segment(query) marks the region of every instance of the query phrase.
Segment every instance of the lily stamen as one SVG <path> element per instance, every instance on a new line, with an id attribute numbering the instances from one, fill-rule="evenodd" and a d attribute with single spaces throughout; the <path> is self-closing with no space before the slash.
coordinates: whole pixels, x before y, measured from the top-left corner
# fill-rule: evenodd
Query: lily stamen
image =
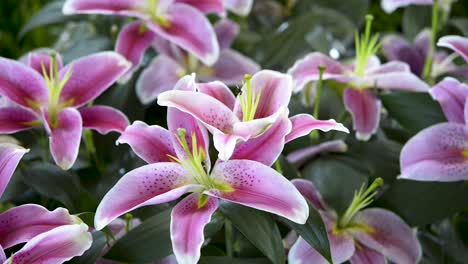
<path id="1" fill-rule="evenodd" d="M 369 61 L 370 57 L 376 54 L 380 48 L 381 44 L 379 40 L 379 34 L 374 34 L 376 35 L 371 36 L 371 31 L 373 16 L 371 15 L 366 15 L 366 22 L 365 33 L 361 37 L 357 31 L 355 35 L 356 61 L 355 72 L 358 76 L 364 76 L 365 70 Z"/>
<path id="2" fill-rule="evenodd" d="M 250 121 L 254 119 L 255 118 L 255 114 L 259 103 L 261 95 L 261 91 L 257 93 L 253 90 L 251 86 L 251 82 L 252 76 L 247 74 L 244 76 L 245 80 L 246 91 L 242 91 L 242 93 L 240 96 L 240 102 L 243 115 L 243 121 Z"/>

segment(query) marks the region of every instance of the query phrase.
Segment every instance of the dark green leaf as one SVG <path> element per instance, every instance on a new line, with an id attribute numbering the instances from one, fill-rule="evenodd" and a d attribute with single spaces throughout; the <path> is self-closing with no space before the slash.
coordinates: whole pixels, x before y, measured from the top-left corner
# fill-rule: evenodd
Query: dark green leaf
<path id="1" fill-rule="evenodd" d="M 306 223 L 302 225 L 296 223 L 284 218 L 280 218 L 287 226 L 294 230 L 312 247 L 324 257 L 331 263 L 331 255 L 327 232 L 325 226 L 319 213 L 314 207 L 309 204 L 309 217 Z"/>
<path id="2" fill-rule="evenodd" d="M 432 99 L 428 93 L 395 92 L 394 93 L 382 95 L 380 97 L 384 106 L 387 110 L 390 116 L 399 122 L 406 129 L 413 134 L 415 134 L 421 130 L 432 125 L 446 121 L 440 106 L 437 102 Z"/>
<path id="3" fill-rule="evenodd" d="M 431 28 L 432 12 L 432 7 L 430 6 L 413 5 L 405 8 L 402 24 L 403 24 L 403 31 L 409 39 L 413 39 L 419 32 L 425 28 Z"/>
<path id="4" fill-rule="evenodd" d="M 201 264 L 217 264 L 221 263 L 224 264 L 267 264 L 272 263 L 265 258 L 240 258 L 220 257 L 202 257 L 198 263 Z"/>
<path id="5" fill-rule="evenodd" d="M 90 248 L 82 255 L 74 258 L 68 262 L 66 263 L 75 264 L 85 264 L 96 263 L 96 262 L 101 256 L 103 250 L 106 245 L 107 241 L 105 233 L 100 231 L 96 231 L 92 234 L 93 238 L 93 242 Z"/>
<path id="6" fill-rule="evenodd" d="M 170 222 L 171 208 L 164 211 L 145 220 L 141 224 L 130 231 L 124 236 L 116 242 L 116 243 L 106 255 L 105 258 L 118 261 L 133 263 L 149 263 L 165 257 L 172 253 L 172 247 L 170 237 Z"/>
<path id="7" fill-rule="evenodd" d="M 450 23 L 454 26 L 466 37 L 468 37 L 468 19 L 466 18 L 452 18 L 450 21 Z"/>
<path id="8" fill-rule="evenodd" d="M 285 259 L 284 250 L 280 233 L 278 228 L 272 216 L 264 212 L 240 205 L 226 202 L 221 204 L 220 210 L 243 235 L 274 263 L 284 263 Z"/>
<path id="9" fill-rule="evenodd" d="M 302 0 L 297 3 L 295 8 L 299 13 L 303 10 L 309 10 L 318 6 L 321 7 L 332 9 L 339 12 L 348 17 L 351 21 L 355 22 L 357 27 L 363 21 L 368 11 L 369 7 L 369 0 L 352 0 L 346 1 L 345 5 L 342 0 L 316 0 L 312 1 L 308 0 Z"/>

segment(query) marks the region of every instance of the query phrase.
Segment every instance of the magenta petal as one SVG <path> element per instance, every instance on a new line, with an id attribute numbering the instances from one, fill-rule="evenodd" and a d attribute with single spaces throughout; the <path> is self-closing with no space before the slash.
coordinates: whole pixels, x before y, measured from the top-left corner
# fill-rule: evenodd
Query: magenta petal
<path id="1" fill-rule="evenodd" d="M 216 210 L 218 206 L 218 199 L 211 197 L 210 196 L 203 206 L 199 206 L 200 194 L 195 193 L 188 196 L 178 203 L 173 209 L 171 216 L 171 223 L 170 228 L 173 251 L 178 263 L 197 263 L 201 254 L 200 250 L 204 241 L 204 228 L 210 221 L 212 215 Z"/>
<path id="2" fill-rule="evenodd" d="M 327 132 L 331 130 L 335 130 L 344 132 L 349 134 L 349 130 L 341 124 L 332 119 L 326 120 L 316 120 L 313 116 L 306 114 L 299 114 L 290 118 L 292 124 L 292 128 L 291 133 L 288 134 L 286 138 L 286 143 L 291 141 L 297 138 L 304 136 L 308 134 L 314 130 L 320 130 L 324 132 Z"/>
<path id="3" fill-rule="evenodd" d="M 437 43 L 437 46 L 449 48 L 453 50 L 459 54 L 468 62 L 468 38 L 457 36 L 447 36 L 440 38 Z"/>
<path id="4" fill-rule="evenodd" d="M 424 57 L 425 59 L 429 51 L 431 43 L 431 37 L 432 33 L 430 29 L 424 29 L 416 36 L 414 42 L 415 46 Z M 434 53 L 437 54 L 437 52 Z"/>
<path id="5" fill-rule="evenodd" d="M 353 121 L 353 127 L 356 132 L 356 138 L 360 140 L 366 141 L 375 133 L 379 126 L 381 106 L 381 102 L 373 93 L 368 90 L 358 90 L 350 88 L 347 88 L 344 92 L 343 98 L 346 109 L 351 113 Z"/>
<path id="6" fill-rule="evenodd" d="M 21 131 L 25 130 L 30 129 L 42 123 L 40 119 L 39 119 L 37 114 L 27 109 L 18 107 L 6 107 L 0 108 L 0 133 L 5 134 L 15 133 Z"/>
<path id="7" fill-rule="evenodd" d="M 85 224 L 76 224 L 72 225 L 64 225 L 53 229 L 47 232 L 40 234 L 32 239 L 20 250 L 13 254 L 14 255 L 5 262 L 8 263 L 42 263 L 46 264 L 59 263 L 63 263 L 76 256 L 81 256 L 84 252 L 90 248 L 93 240 L 90 232 L 88 232 L 88 226 Z"/>
<path id="8" fill-rule="evenodd" d="M 58 53 L 53 50 L 44 49 L 42 50 L 34 51 L 27 54 L 26 57 L 25 63 L 27 65 L 35 70 L 42 76 L 43 72 L 42 64 L 47 73 L 49 73 L 51 65 L 51 57 L 52 53 L 54 53 L 57 61 L 59 71 L 61 69 L 63 65 L 62 63 L 62 59 L 59 53 Z"/>
<path id="9" fill-rule="evenodd" d="M 218 158 L 221 160 L 225 161 L 229 159 L 232 155 L 234 151 L 236 145 L 238 141 L 243 140 L 240 136 L 228 134 L 226 134 L 216 131 L 214 131 L 213 136 L 213 143 L 215 148 L 218 152 Z"/>
<path id="10" fill-rule="evenodd" d="M 247 206 L 279 215 L 301 224 L 305 223 L 309 214 L 309 209 L 306 201 L 293 185 L 283 176 L 271 168 L 258 162 L 247 160 L 231 160 L 224 162 L 218 162 L 215 166 L 212 173 L 212 177 L 216 184 L 227 184 L 234 189 L 230 192 L 224 192 L 219 190 L 213 189 L 205 191 L 204 193 L 220 198 Z"/>
<path id="11" fill-rule="evenodd" d="M 133 151 L 141 158 L 148 163 L 165 162 L 171 161 L 168 155 L 176 156 L 171 140 L 171 136 L 169 131 L 159 126 L 149 126 L 145 123 L 140 121 L 135 121 L 132 125 L 128 126 L 119 138 L 117 142 L 121 144 L 124 143 L 129 144 Z"/>
<path id="12" fill-rule="evenodd" d="M 64 5 L 62 11 L 66 15 L 83 13 L 90 14 L 95 14 L 118 15 L 131 16 L 144 17 L 143 13 L 136 11 L 145 9 L 145 1 L 135 0 L 67 0 Z"/>
<path id="13" fill-rule="evenodd" d="M 463 124 L 449 123 L 442 123 L 430 127 L 423 130 L 417 134 L 406 143 L 401 152 L 400 159 L 401 174 L 400 178 L 410 179 L 424 181 L 451 181 L 468 180 L 468 164 L 467 160 L 468 140 L 468 129 Z"/>
<path id="14" fill-rule="evenodd" d="M 311 263 L 318 264 L 329 264 L 329 262 L 313 248 L 300 236 L 293 245 L 290 250 L 288 254 L 288 263 L 295 264 L 307 264 Z"/>
<path id="15" fill-rule="evenodd" d="M 215 98 L 219 101 L 226 105 L 229 109 L 233 109 L 235 104 L 236 99 L 234 95 L 228 87 L 223 83 L 219 81 L 213 81 L 215 82 L 205 83 L 201 83 L 197 84 L 198 88 L 198 91 L 209 95 Z"/>
<path id="16" fill-rule="evenodd" d="M 403 7 L 414 4 L 415 5 L 431 5 L 433 2 L 433 0 L 382 0 L 381 2 L 381 6 L 383 10 L 387 13 L 391 13 L 397 9 L 401 7 Z"/>
<path id="17" fill-rule="evenodd" d="M 0 95 L 4 96 L 10 100 L 18 104 L 29 108 L 33 108 L 37 109 L 41 106 L 48 104 L 48 89 L 44 78 L 37 72 L 33 69 L 19 62 L 13 60 L 2 58 L 0 56 Z"/>
<path id="18" fill-rule="evenodd" d="M 0 246 L 0 263 L 2 263 L 6 260 L 6 256 L 3 249 L 1 245 Z"/>
<path id="19" fill-rule="evenodd" d="M 343 140 L 332 140 L 316 145 L 309 146 L 292 152 L 287 155 L 287 159 L 289 163 L 290 163 L 298 168 L 305 164 L 305 163 L 321 153 L 332 152 L 338 152 L 342 153 L 347 151 L 348 148 L 346 144 Z"/>
<path id="20" fill-rule="evenodd" d="M 448 77 L 443 80 L 434 86 L 430 91 L 432 97 L 439 102 L 445 115 L 450 122 L 463 123 L 465 122 L 464 114 L 465 102 L 468 97 L 468 85 L 461 83 L 455 79 L 450 77 Z"/>
<path id="21" fill-rule="evenodd" d="M 200 92 L 174 90 L 161 93 L 158 98 L 158 104 L 162 106 L 174 107 L 182 111 L 190 114 L 206 125 L 211 132 L 220 131 L 227 133 L 232 132 L 234 123 L 239 122 L 238 118 L 234 114 L 224 103 L 217 100 L 211 96 Z"/>
<path id="22" fill-rule="evenodd" d="M 328 207 L 318 190 L 317 190 L 315 186 L 311 181 L 303 179 L 293 179 L 291 182 L 304 197 L 309 200 L 316 209 L 324 211 L 328 209 Z"/>
<path id="23" fill-rule="evenodd" d="M 25 149 L 20 146 L 14 144 L 8 143 L 0 143 L 0 199 L 9 182 L 22 156 L 30 150 Z M 2 241 L 0 235 L 0 243 L 3 247 L 7 247 Z"/>
<path id="24" fill-rule="evenodd" d="M 228 85 L 241 85 L 245 75 L 246 74 L 254 75 L 253 74 L 260 70 L 260 66 L 256 62 L 249 58 L 241 54 L 236 51 L 230 49 L 226 49 L 221 51 L 219 58 L 215 64 L 210 68 L 213 72 L 209 75 L 204 76 L 199 74 L 199 79 L 206 81 L 211 81 L 218 80 Z"/>
<path id="25" fill-rule="evenodd" d="M 464 116 L 465 120 L 465 124 L 467 124 L 468 126 L 468 97 L 466 101 L 465 101 Z"/>
<path id="26" fill-rule="evenodd" d="M 78 155 L 82 132 L 83 125 L 80 113 L 75 108 L 64 108 L 59 114 L 55 126 L 51 126 L 50 137 L 50 150 L 56 164 L 65 170 L 71 169 Z"/>
<path id="27" fill-rule="evenodd" d="M 113 52 L 102 52 L 90 55 L 89 55 L 72 62 L 63 68 L 59 73 L 60 78 L 63 78 L 71 67 L 71 77 L 65 85 L 60 95 L 60 102 L 68 106 L 72 106 L 79 107 L 93 100 L 97 97 L 127 72 L 131 64 L 123 57 L 117 53 Z"/>
<path id="28" fill-rule="evenodd" d="M 143 104 L 148 104 L 155 100 L 161 92 L 172 90 L 179 79 L 185 70 L 178 62 L 167 56 L 164 55 L 160 55 L 153 59 L 151 63 L 141 74 L 136 85 L 136 92 L 139 99 Z"/>
<path id="29" fill-rule="evenodd" d="M 220 47 L 221 50 L 229 48 L 231 44 L 236 37 L 239 33 L 240 29 L 238 24 L 229 19 L 225 18 L 220 20 L 214 25 L 214 30 L 215 30 Z"/>
<path id="30" fill-rule="evenodd" d="M 288 74 L 292 75 L 295 82 L 294 91 L 298 91 L 303 89 L 307 83 L 311 81 L 315 81 L 319 79 L 319 66 L 323 66 L 326 68 L 323 75 L 323 80 L 338 78 L 342 78 L 346 70 L 340 63 L 332 59 L 321 53 L 315 52 L 308 55 L 302 59 L 297 61 L 292 68 L 288 70 Z"/>
<path id="31" fill-rule="evenodd" d="M 133 22 L 124 26 L 117 37 L 117 41 L 115 49 L 116 52 L 124 56 L 128 61 L 132 63 L 132 66 L 121 80 L 125 82 L 130 79 L 135 70 L 139 67 L 140 64 L 143 59 L 146 49 L 150 47 L 155 37 L 155 33 L 150 30 L 146 29 L 146 25 L 142 22 L 136 21 L 138 22 Z"/>
<path id="32" fill-rule="evenodd" d="M 384 72 L 380 73 L 374 72 L 370 72 L 368 76 L 363 79 L 362 87 L 376 87 L 382 89 L 393 90 L 397 90 L 419 92 L 426 92 L 429 90 L 429 86 L 415 75 L 409 71 L 404 72 L 400 70 L 392 72 Z M 381 68 L 385 67 L 387 65 L 383 65 Z M 392 64 L 396 64 L 396 62 L 392 62 Z"/>
<path id="33" fill-rule="evenodd" d="M 230 159 L 233 160 L 251 160 L 263 163 L 268 166 L 271 166 L 277 159 L 284 147 L 285 141 L 285 137 L 291 130 L 291 123 L 288 117 L 288 111 L 284 111 L 284 113 L 268 128 L 266 132 L 257 137 L 248 140 L 244 142 L 240 142 L 236 145 L 233 153 Z"/>
<path id="34" fill-rule="evenodd" d="M 390 35 L 383 38 L 382 42 L 382 46 L 383 52 L 387 59 L 393 61 L 401 61 L 407 63 L 410 67 L 412 72 L 418 76 L 421 76 L 423 71 L 426 56 L 416 47 L 407 42 L 406 40 L 399 36 L 395 35 Z"/>
<path id="35" fill-rule="evenodd" d="M 169 131 L 170 131 L 173 144 L 177 157 L 181 158 L 185 158 L 187 154 L 176 138 L 178 134 L 178 129 L 185 129 L 186 133 L 185 137 L 188 145 L 189 149 L 192 149 L 192 134 L 194 134 L 196 138 L 197 142 L 197 146 L 202 149 L 205 153 L 205 166 L 207 166 L 209 172 L 209 167 L 211 163 L 209 155 L 209 138 L 208 133 L 205 127 L 196 119 L 190 115 L 177 109 L 173 108 L 168 108 L 167 113 L 167 122 Z"/>
<path id="36" fill-rule="evenodd" d="M 250 12 L 252 8 L 253 2 L 253 0 L 223 0 L 226 9 L 228 9 L 234 13 L 241 16 L 247 16 Z"/>
<path id="37" fill-rule="evenodd" d="M 181 4 L 175 3 L 169 7 L 166 15 L 168 20 L 169 26 L 165 27 L 155 23 L 149 23 L 148 27 L 158 34 L 183 48 L 193 54 L 202 61 L 205 65 L 211 65 L 216 62 L 219 56 L 219 47 L 213 27 L 205 16 L 201 12 L 194 8 L 185 4 Z"/>
<path id="38" fill-rule="evenodd" d="M 386 264 L 387 262 L 384 256 L 378 252 L 372 249 L 366 247 L 362 245 L 360 245 L 356 247 L 355 253 L 351 258 L 350 260 L 351 264 Z"/>
<path id="39" fill-rule="evenodd" d="M 95 217 L 95 227 L 99 230 L 104 227 L 119 216 L 143 206 L 158 204 L 168 202 L 177 199 L 185 193 L 199 189 L 199 185 L 193 183 L 189 172 L 183 168 L 181 164 L 170 162 L 161 162 L 143 166 L 129 172 L 123 176 L 109 192 L 105 195 L 97 209 Z"/>
<path id="40" fill-rule="evenodd" d="M 418 263 L 422 254 L 420 245 L 415 233 L 399 216 L 388 210 L 377 208 L 372 208 L 370 209 L 366 209 L 358 213 L 354 218 L 354 223 L 366 225 L 370 230 L 370 231 L 355 229 L 353 232 L 358 241 L 368 247 L 377 251 L 393 262 L 397 263 L 408 264 Z"/>
<path id="41" fill-rule="evenodd" d="M 62 208 L 58 208 L 53 211 L 50 211 L 41 206 L 33 204 L 27 204 L 12 208 L 5 212 L 0 214 L 0 235 L 0 244 L 5 248 L 9 248 L 15 245 L 26 242 L 38 235 L 62 225 L 68 225 L 77 223 L 80 221 L 77 217 L 70 215 L 67 209 Z"/>
<path id="42" fill-rule="evenodd" d="M 79 111 L 81 115 L 83 123 L 83 127 L 93 129 L 97 131 L 102 134 L 106 134 L 112 131 L 118 132 L 122 133 L 126 128 L 129 124 L 128 118 L 120 111 L 114 108 L 107 106 L 91 106 L 89 107 L 81 108 Z"/>
<path id="43" fill-rule="evenodd" d="M 197 9 L 204 13 L 214 13 L 223 14 L 224 12 L 223 0 L 207 0 L 203 1 L 197 0 L 176 0 L 173 2 L 183 3 L 192 6 Z"/>

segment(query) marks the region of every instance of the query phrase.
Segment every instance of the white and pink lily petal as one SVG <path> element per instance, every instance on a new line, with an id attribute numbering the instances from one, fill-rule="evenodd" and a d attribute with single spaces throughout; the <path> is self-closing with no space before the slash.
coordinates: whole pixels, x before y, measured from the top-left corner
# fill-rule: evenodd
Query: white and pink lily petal
<path id="1" fill-rule="evenodd" d="M 5 190 L 15 170 L 24 154 L 30 151 L 29 150 L 15 144 L 11 143 L 0 143 L 0 164 L 2 165 L 0 169 L 0 198 Z M 0 238 L 0 245 L 3 245 L 5 248 L 5 244 L 1 242 Z"/>
<path id="2" fill-rule="evenodd" d="M 382 0 L 381 2 L 381 6 L 383 10 L 387 13 L 391 13 L 395 11 L 397 9 L 401 7 L 405 7 L 411 5 L 431 5 L 433 4 L 433 0 Z"/>
<path id="3" fill-rule="evenodd" d="M 10 258 L 4 261 L 4 264 L 15 263 L 62 263 L 67 261 L 76 256 L 80 256 L 91 247 L 92 241 L 92 237 L 90 232 L 88 232 L 88 226 L 84 224 L 75 224 L 71 225 L 63 225 L 52 229 L 46 232 L 40 234 L 34 237 L 25 244 L 22 249 L 13 254 Z"/>
<path id="4" fill-rule="evenodd" d="M 459 36 L 447 36 L 440 38 L 437 43 L 437 46 L 444 47 L 448 48 L 456 52 L 460 55 L 468 62 L 468 38 L 463 37 Z"/>
<path id="5" fill-rule="evenodd" d="M 433 87 L 430 91 L 430 93 L 434 100 L 438 101 L 441 106 L 444 113 L 448 121 L 458 123 L 464 124 L 465 122 L 464 112 L 466 99 L 468 98 L 468 85 L 461 83 L 457 80 L 451 77 L 447 77 Z"/>

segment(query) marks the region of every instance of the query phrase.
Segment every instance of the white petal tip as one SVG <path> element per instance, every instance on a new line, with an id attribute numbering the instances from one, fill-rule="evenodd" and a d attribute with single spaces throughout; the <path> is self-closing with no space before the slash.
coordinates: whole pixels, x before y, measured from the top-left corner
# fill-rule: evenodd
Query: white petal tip
<path id="1" fill-rule="evenodd" d="M 64 5 L 63 4 L 62 13 L 65 15 L 70 15 L 75 13 L 75 10 L 73 9 L 71 1 L 66 1 Z"/>
<path id="2" fill-rule="evenodd" d="M 371 138 L 372 134 L 368 133 L 364 133 L 356 132 L 356 139 L 360 140 L 361 141 L 367 141 Z"/>

